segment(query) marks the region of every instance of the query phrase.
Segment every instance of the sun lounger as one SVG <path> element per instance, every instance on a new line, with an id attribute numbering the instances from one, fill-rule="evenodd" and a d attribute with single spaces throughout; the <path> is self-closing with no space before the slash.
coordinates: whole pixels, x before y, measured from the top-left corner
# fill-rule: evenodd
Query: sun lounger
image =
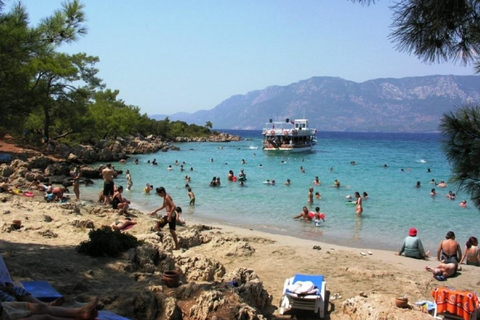
<path id="1" fill-rule="evenodd" d="M 5 264 L 2 256 L 0 254 L 0 285 L 4 286 L 8 283 L 13 284 L 13 281 L 9 273 L 8 269 Z"/>
<path id="2" fill-rule="evenodd" d="M 279 311 L 280 315 L 287 311 L 296 309 L 303 310 L 310 310 L 318 313 L 320 318 L 325 318 L 325 304 L 326 282 L 323 275 L 311 275 L 297 274 L 293 277 L 285 280 Z M 313 286 L 317 290 L 312 290 Z"/>
<path id="3" fill-rule="evenodd" d="M 33 297 L 45 302 L 50 302 L 62 297 L 62 295 L 46 281 L 40 280 L 42 281 L 21 281 L 21 283 L 26 290 L 31 293 Z"/>
<path id="4" fill-rule="evenodd" d="M 97 320 L 130 320 L 130 319 L 120 316 L 110 311 L 102 310 L 98 312 Z"/>

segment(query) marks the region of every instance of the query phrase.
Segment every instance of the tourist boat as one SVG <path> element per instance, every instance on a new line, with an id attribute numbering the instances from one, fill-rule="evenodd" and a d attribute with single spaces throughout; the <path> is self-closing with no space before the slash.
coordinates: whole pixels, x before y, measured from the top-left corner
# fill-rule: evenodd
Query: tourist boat
<path id="1" fill-rule="evenodd" d="M 317 130 L 309 128 L 308 119 L 296 119 L 291 121 L 287 119 L 283 122 L 275 122 L 270 119 L 263 130 L 263 139 L 262 148 L 264 151 L 285 152 L 302 152 L 311 151 L 316 144 L 316 136 Z"/>

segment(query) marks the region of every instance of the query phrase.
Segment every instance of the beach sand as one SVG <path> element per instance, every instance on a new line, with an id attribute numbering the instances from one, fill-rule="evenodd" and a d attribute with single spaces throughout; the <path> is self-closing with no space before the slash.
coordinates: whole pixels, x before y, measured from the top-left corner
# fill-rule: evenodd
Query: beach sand
<path id="1" fill-rule="evenodd" d="M 268 293 L 273 296 L 272 305 L 278 308 L 285 279 L 291 277 L 296 273 L 323 274 L 327 282 L 329 302 L 327 319 L 432 319 L 417 308 L 398 309 L 394 306 L 395 296 L 407 294 L 411 306 L 418 300 L 433 300 L 430 291 L 438 287 L 447 286 L 464 290 L 477 290 L 480 284 L 480 267 L 464 266 L 459 275 L 444 282 L 435 281 L 430 272 L 425 271 L 425 265 L 435 266 L 439 263 L 434 258 L 426 261 L 396 256 L 394 252 L 351 248 L 261 232 L 257 230 L 239 229 L 227 226 L 211 224 L 214 228 L 205 232 L 214 234 L 221 240 L 171 252 L 176 256 L 192 257 L 203 255 L 216 260 L 225 266 L 227 272 L 239 268 L 252 268 L 259 277 Z M 78 221 L 91 220 L 96 227 L 110 224 L 120 216 L 110 210 L 98 209 L 98 214 L 87 213 L 95 205 L 89 202 L 79 208 L 70 204 L 50 204 L 44 202 L 41 193 L 35 191 L 35 197 L 29 198 L 19 195 L 0 194 L 0 199 L 5 198 L 6 202 L 0 202 L 0 211 L 2 231 L 0 251 L 15 281 L 46 279 L 70 301 L 86 301 L 93 296 L 99 296 L 111 303 L 108 307 L 116 311 L 120 310 L 121 299 L 113 303 L 119 293 L 133 295 L 143 291 L 149 285 L 161 285 L 153 282 L 144 283 L 125 269 L 124 258 L 94 258 L 76 253 L 75 247 L 81 242 L 88 239 L 89 228 L 78 227 Z M 139 223 L 127 232 L 135 235 L 149 234 L 155 220 L 148 216 L 137 212 L 135 220 Z M 18 219 L 23 223 L 21 229 L 10 231 L 11 222 Z M 279 316 L 275 309 L 272 319 L 290 319 L 291 315 Z M 297 319 L 317 318 L 303 313 Z M 178 227 L 177 231 L 181 240 L 183 227 Z M 333 299 L 335 293 L 339 293 L 341 298 Z M 164 232 L 166 238 L 170 237 L 166 228 Z M 320 246 L 321 250 L 314 250 L 313 246 Z"/>

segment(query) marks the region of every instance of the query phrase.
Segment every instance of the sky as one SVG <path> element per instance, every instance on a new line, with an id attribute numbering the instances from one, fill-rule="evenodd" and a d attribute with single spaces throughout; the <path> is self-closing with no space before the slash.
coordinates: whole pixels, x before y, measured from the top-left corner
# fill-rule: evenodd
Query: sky
<path id="1" fill-rule="evenodd" d="M 139 106 L 141 113 L 168 115 L 179 112 L 192 112 L 211 109 L 232 96 L 276 85 L 284 86 L 316 76 L 332 76 L 358 82 L 379 78 L 396 78 L 431 75 L 474 75 L 473 67 L 451 62 L 436 64 L 425 63 L 409 53 L 397 51 L 390 39 L 393 1 L 381 0 L 369 6 L 363 6 L 348 0 L 138 0 L 81 0 L 87 19 L 88 34 L 72 44 L 62 46 L 59 50 L 71 53 L 84 52 L 101 60 L 96 66 L 107 88 L 120 91 L 119 98 L 129 105 Z M 21 0 L 30 16 L 30 24 L 34 26 L 60 8 L 64 0 Z M 6 11 L 14 5 L 14 0 L 5 0 Z"/>

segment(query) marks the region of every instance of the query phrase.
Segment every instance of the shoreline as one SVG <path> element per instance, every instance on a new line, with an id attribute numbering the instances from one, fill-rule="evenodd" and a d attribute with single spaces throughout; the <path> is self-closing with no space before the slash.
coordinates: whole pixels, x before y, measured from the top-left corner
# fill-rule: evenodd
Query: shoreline
<path id="1" fill-rule="evenodd" d="M 421 300 L 433 300 L 429 291 L 441 286 L 447 286 L 465 290 L 476 290 L 479 284 L 480 268 L 465 265 L 459 275 L 444 282 L 438 282 L 424 269 L 426 265 L 435 266 L 438 262 L 433 259 L 426 261 L 396 256 L 391 250 L 361 249 L 269 233 L 211 222 L 202 224 L 214 227 L 204 232 L 205 236 L 213 237 L 212 241 L 201 245 L 183 246 L 183 250 L 164 252 L 176 259 L 209 259 L 220 262 L 228 272 L 241 268 L 251 270 L 258 276 L 265 289 L 271 296 L 274 309 L 272 319 L 285 319 L 289 317 L 278 315 L 278 308 L 284 281 L 296 273 L 323 274 L 327 282 L 327 291 L 330 296 L 328 311 L 331 319 L 377 319 L 359 315 L 364 305 L 366 313 L 373 306 L 387 314 L 395 315 L 397 319 L 428 319 L 429 315 L 422 314 L 412 303 Z M 69 298 L 77 299 L 79 292 L 71 289 L 86 281 L 86 288 L 80 296 L 99 295 L 107 298 L 119 291 L 123 292 L 109 308 L 125 316 L 135 318 L 120 306 L 128 303 L 124 299 L 152 285 L 158 281 L 141 282 L 145 275 L 138 278 L 124 269 L 125 259 L 121 257 L 116 259 L 94 258 L 77 254 L 73 248 L 88 237 L 88 229 L 72 227 L 72 221 L 80 219 L 92 220 L 96 227 L 110 223 L 119 217 L 112 209 L 91 204 L 87 199 L 78 214 L 73 203 L 61 204 L 44 203 L 40 192 L 35 192 L 35 198 L 11 195 L 5 203 L 0 203 L 4 228 L 13 219 L 21 219 L 24 226 L 18 231 L 4 232 L 0 245 L 0 251 L 14 279 L 47 279 L 62 293 L 66 292 Z M 138 224 L 128 232 L 138 237 L 149 237 L 153 234 L 150 230 L 156 220 L 143 212 L 136 211 Z M 399 309 L 394 306 L 394 297 L 402 294 L 409 294 L 411 309 Z M 187 227 L 177 227 L 180 241 L 186 237 L 185 231 L 194 223 L 187 221 Z M 163 228 L 162 233 L 167 242 L 172 240 L 167 229 Z M 352 317 L 347 315 L 350 306 L 355 306 Z M 334 293 L 339 293 L 343 298 L 331 299 Z M 47 214 L 53 218 L 52 222 L 44 221 Z M 27 268 L 37 266 L 40 256 L 43 264 L 33 269 Z M 87 213 L 86 209 L 100 214 Z M 312 246 L 321 246 L 316 251 Z"/>

